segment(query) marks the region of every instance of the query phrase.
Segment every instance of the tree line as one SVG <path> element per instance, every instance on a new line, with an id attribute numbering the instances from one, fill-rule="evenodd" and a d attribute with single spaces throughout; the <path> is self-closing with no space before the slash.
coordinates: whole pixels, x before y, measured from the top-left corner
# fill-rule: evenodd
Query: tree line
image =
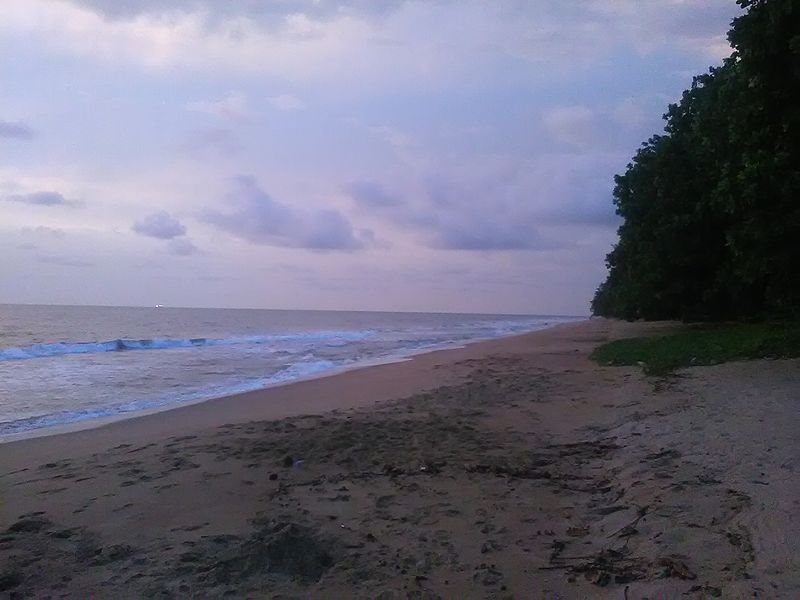
<path id="1" fill-rule="evenodd" d="M 678 103 L 668 106 L 664 131 L 643 143 L 622 175 L 616 175 L 613 197 L 617 213 L 623 219 L 617 243 L 606 259 L 609 275 L 597 290 L 591 305 L 593 314 L 622 318 L 711 320 L 797 316 L 800 296 L 800 0 L 736 0 L 744 12 L 733 20 L 727 37 L 734 51 L 722 64 L 695 78 Z"/>

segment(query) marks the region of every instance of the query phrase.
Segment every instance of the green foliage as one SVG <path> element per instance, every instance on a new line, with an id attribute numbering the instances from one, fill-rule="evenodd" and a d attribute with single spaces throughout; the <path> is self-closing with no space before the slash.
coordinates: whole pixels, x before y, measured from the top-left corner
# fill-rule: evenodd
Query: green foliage
<path id="1" fill-rule="evenodd" d="M 778 357 L 783 358 L 800 356 L 800 322 L 742 323 L 697 327 L 671 335 L 617 340 L 598 347 L 592 354 L 593 359 L 602 365 L 642 365 L 646 373 L 652 375 L 664 375 L 678 368 L 699 365 L 709 365 L 734 360 Z"/>
<path id="2" fill-rule="evenodd" d="M 592 303 L 593 314 L 623 318 L 713 320 L 758 316 L 797 314 L 800 303 L 800 277 L 795 276 L 800 262 L 800 0 L 738 0 L 747 12 L 734 20 L 728 37 L 735 51 L 723 64 L 696 78 L 678 103 L 668 107 L 664 134 L 651 137 L 638 151 L 624 174 L 615 177 L 614 202 L 622 219 L 618 243 L 607 257 L 608 278 L 598 289 Z"/>

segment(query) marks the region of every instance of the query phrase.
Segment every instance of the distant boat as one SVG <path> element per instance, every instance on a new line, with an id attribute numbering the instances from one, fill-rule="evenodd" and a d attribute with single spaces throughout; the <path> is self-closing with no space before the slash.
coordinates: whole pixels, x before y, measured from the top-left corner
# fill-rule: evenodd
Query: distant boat
<path id="1" fill-rule="evenodd" d="M 163 305 L 161 304 L 157 304 L 156 303 L 155 308 L 163 308 Z"/>

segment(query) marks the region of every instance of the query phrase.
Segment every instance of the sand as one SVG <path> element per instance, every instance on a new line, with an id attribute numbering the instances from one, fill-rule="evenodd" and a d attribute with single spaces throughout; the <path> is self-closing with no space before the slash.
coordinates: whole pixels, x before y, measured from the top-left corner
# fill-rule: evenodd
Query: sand
<path id="1" fill-rule="evenodd" d="M 589 361 L 589 352 L 603 340 L 673 327 L 596 320 L 419 356 L 415 359 L 227 398 L 87 430 L 0 445 L 0 597 L 128 598 L 239 597 L 298 598 L 800 598 L 800 477 L 796 472 L 800 450 L 800 361 L 757 361 L 687 369 L 670 378 L 648 378 L 638 368 L 600 367 Z"/>

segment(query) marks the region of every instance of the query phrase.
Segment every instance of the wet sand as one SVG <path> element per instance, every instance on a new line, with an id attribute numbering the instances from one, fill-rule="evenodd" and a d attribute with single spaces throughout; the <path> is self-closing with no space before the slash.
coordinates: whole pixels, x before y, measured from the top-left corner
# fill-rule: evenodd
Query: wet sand
<path id="1" fill-rule="evenodd" d="M 136 598 L 231 597 L 306 598 L 618 598 L 800 597 L 800 477 L 796 472 L 800 450 L 800 361 L 757 361 L 683 370 L 671 378 L 647 378 L 638 369 L 598 367 L 587 358 L 591 350 L 604 340 L 669 328 L 669 324 L 631 324 L 595 320 L 424 355 L 406 361 L 217 400 L 88 430 L 0 445 L 0 597 Z"/>

